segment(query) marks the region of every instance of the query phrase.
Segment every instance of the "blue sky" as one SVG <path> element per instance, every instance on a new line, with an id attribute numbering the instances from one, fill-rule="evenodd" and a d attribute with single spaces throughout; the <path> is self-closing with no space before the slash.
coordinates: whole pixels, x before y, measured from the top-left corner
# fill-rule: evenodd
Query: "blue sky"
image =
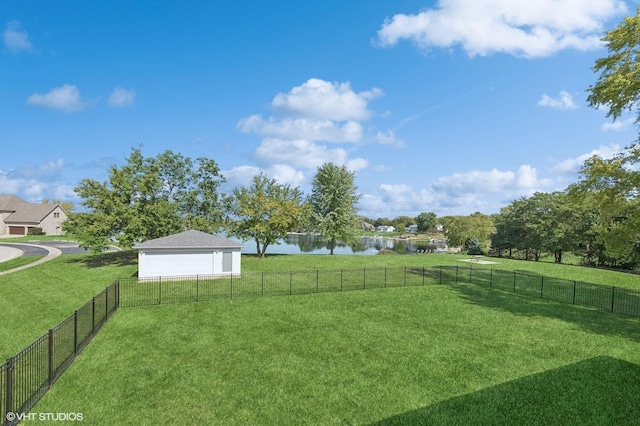
<path id="1" fill-rule="evenodd" d="M 355 171 L 362 213 L 370 217 L 414 216 L 423 211 L 449 214 L 495 213 L 512 200 L 539 191 L 561 190 L 576 179 L 580 163 L 593 153 L 608 157 L 636 140 L 637 130 L 629 116 L 612 123 L 605 113 L 586 106 L 587 88 L 597 80 L 591 69 L 596 59 L 607 54 L 599 39 L 628 15 L 634 15 L 639 1 L 601 0 L 473 0 L 369 0 L 309 2 L 207 1 L 106 2 L 23 0 L 6 0 L 0 9 L 0 193 L 17 195 L 35 203 L 45 198 L 79 203 L 73 189 L 82 178 L 106 179 L 109 165 L 122 164 L 132 148 L 142 145 L 143 155 L 154 156 L 168 149 L 193 158 L 206 157 L 216 160 L 227 180 L 226 189 L 246 184 L 259 172 L 308 191 L 316 168 L 329 160 Z"/>

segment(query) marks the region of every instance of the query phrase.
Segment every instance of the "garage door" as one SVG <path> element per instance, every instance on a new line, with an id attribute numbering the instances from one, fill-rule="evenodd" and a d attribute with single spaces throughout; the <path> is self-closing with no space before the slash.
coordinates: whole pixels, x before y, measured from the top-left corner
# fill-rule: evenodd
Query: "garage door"
<path id="1" fill-rule="evenodd" d="M 147 277 L 162 276 L 166 277 L 173 276 L 206 275 L 211 275 L 213 272 L 213 253 L 199 252 L 163 253 L 153 253 L 145 252 L 144 271 L 139 271 L 141 276 Z"/>
<path id="2" fill-rule="evenodd" d="M 9 226 L 9 234 L 12 235 L 25 235 L 25 228 L 21 226 Z"/>

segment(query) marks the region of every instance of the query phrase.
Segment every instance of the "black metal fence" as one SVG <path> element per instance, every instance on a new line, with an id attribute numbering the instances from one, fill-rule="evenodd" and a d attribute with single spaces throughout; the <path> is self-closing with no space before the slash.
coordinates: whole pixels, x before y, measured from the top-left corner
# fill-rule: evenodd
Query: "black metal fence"
<path id="1" fill-rule="evenodd" d="M 18 423 L 27 412 L 36 404 L 117 309 L 119 305 L 119 283 L 116 281 L 106 288 L 75 312 L 34 342 L 0 366 L 0 425 L 11 426 Z"/>
<path id="2" fill-rule="evenodd" d="M 470 283 L 483 286 L 630 316 L 640 317 L 640 291 L 636 290 L 544 276 L 532 273 L 508 271 L 471 265 L 461 266 L 378 268 L 249 273 L 227 276 L 202 276 L 161 277 L 144 279 L 130 278 L 120 280 L 121 306 L 130 306 L 201 301 L 222 298 L 256 297 L 356 290 L 389 287 L 461 283 Z"/>

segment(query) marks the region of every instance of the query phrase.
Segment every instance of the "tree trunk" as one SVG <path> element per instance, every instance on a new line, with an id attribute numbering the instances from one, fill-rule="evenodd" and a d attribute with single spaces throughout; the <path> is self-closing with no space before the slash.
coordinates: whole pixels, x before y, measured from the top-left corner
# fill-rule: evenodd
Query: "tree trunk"
<path id="1" fill-rule="evenodd" d="M 259 258 L 263 257 L 263 253 L 261 251 L 260 245 L 260 241 L 256 238 L 255 237 L 256 247 L 256 253 Z"/>
<path id="2" fill-rule="evenodd" d="M 555 263 L 562 263 L 562 256 L 563 252 L 561 248 L 560 250 L 556 250 L 554 253 L 555 257 Z"/>
<path id="3" fill-rule="evenodd" d="M 265 255 L 267 248 L 269 244 L 267 243 L 263 243 L 261 255 L 260 257 L 265 257 Z"/>
<path id="4" fill-rule="evenodd" d="M 336 243 L 336 242 L 335 238 L 334 238 L 330 240 L 330 255 L 334 255 L 334 250 Z"/>

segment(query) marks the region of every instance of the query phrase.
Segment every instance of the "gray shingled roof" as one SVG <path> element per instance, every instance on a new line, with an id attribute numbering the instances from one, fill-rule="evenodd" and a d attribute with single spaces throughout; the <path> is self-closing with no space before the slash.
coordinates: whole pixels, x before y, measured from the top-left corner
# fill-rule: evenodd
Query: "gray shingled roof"
<path id="1" fill-rule="evenodd" d="M 164 248 L 243 248 L 242 244 L 230 239 L 195 230 L 189 230 L 178 234 L 146 241 L 133 247 L 135 249 Z"/>
<path id="2" fill-rule="evenodd" d="M 53 210 L 59 205 L 55 204 L 40 204 L 28 203 L 27 206 L 24 206 L 10 215 L 5 219 L 5 223 L 39 223 Z"/>
<path id="3" fill-rule="evenodd" d="M 22 206 L 22 208 L 26 207 L 30 204 L 24 200 L 14 195 L 0 194 L 0 211 L 11 211 L 13 212 L 19 210 Z"/>

